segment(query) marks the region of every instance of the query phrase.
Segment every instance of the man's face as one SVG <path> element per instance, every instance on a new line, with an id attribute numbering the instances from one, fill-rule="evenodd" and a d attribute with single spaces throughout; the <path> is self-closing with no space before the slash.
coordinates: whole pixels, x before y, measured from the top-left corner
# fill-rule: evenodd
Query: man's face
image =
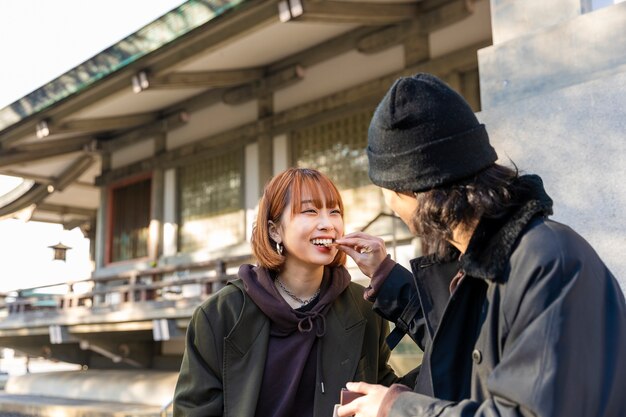
<path id="1" fill-rule="evenodd" d="M 415 197 L 393 191 L 388 189 L 382 188 L 383 195 L 387 206 L 397 214 L 409 228 L 413 234 L 415 231 L 413 227 L 412 217 L 417 208 L 417 201 Z"/>

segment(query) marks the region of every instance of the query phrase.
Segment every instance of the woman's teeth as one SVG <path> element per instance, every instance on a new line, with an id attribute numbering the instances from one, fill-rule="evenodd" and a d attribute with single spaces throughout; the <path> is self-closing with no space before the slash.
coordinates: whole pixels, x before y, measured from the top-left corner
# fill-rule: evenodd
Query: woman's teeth
<path id="1" fill-rule="evenodd" d="M 312 239 L 311 242 L 315 245 L 328 247 L 333 244 L 333 239 Z"/>

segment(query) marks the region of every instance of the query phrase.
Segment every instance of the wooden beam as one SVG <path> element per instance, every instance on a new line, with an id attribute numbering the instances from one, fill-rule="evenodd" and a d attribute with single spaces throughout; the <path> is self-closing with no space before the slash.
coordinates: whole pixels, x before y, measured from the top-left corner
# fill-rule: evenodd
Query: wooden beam
<path id="1" fill-rule="evenodd" d="M 224 132 L 201 139 L 190 144 L 178 147 L 160 155 L 156 155 L 126 166 L 102 173 L 94 182 L 99 186 L 106 185 L 132 175 L 151 171 L 158 167 L 166 169 L 184 165 L 204 158 L 208 155 L 224 152 L 242 147 L 254 141 L 261 132 L 268 131 L 267 126 L 269 122 L 269 118 L 264 121 L 255 121 Z"/>
<path id="2" fill-rule="evenodd" d="M 170 71 L 177 65 L 182 65 L 192 57 L 204 52 L 210 52 L 233 42 L 254 31 L 278 21 L 275 2 L 263 0 L 247 0 L 240 5 L 231 13 L 226 14 L 210 24 L 201 26 L 188 35 L 184 36 L 135 62 L 108 76 L 81 92 L 57 103 L 50 108 L 36 114 L 8 128 L 0 133 L 0 149 L 23 138 L 31 135 L 38 121 L 45 119 L 59 120 L 69 117 L 74 113 L 118 92 L 127 89 L 132 76 L 142 69 L 147 68 L 152 72 L 156 74 L 166 71 Z"/>
<path id="3" fill-rule="evenodd" d="M 293 65 L 269 75 L 263 80 L 247 84 L 243 86 L 234 88 L 226 91 L 223 96 L 224 103 L 231 105 L 237 105 L 245 102 L 273 92 L 277 90 L 291 85 L 303 79 L 305 74 L 304 68 L 300 65 Z"/>
<path id="4" fill-rule="evenodd" d="M 69 166 L 57 177 L 57 181 L 53 184 L 54 190 L 59 191 L 63 190 L 71 183 L 80 177 L 86 170 L 90 168 L 93 163 L 95 159 L 93 155 L 86 154 L 81 156 L 77 159 Z"/>
<path id="5" fill-rule="evenodd" d="M 407 37 L 406 33 L 409 26 L 407 23 L 402 24 L 387 26 L 374 32 L 368 34 L 357 40 L 356 49 L 360 52 L 366 54 L 372 54 L 380 52 L 400 43 Z"/>
<path id="6" fill-rule="evenodd" d="M 56 182 L 52 184 L 46 184 L 36 183 L 31 189 L 15 200 L 7 205 L 0 208 L 0 217 L 5 217 L 24 209 L 32 205 L 39 205 L 50 194 L 56 191 L 61 191 L 68 185 L 80 177 L 91 165 L 95 159 L 93 155 L 83 155 L 77 159 L 59 175 Z"/>
<path id="7" fill-rule="evenodd" d="M 289 68 L 297 66 L 305 68 L 319 63 L 353 49 L 359 40 L 364 36 L 376 32 L 376 27 L 359 28 L 337 37 L 299 52 L 271 65 L 265 69 L 265 74 L 274 74 L 285 70 L 289 72 Z M 196 110 L 221 102 L 225 93 L 230 90 L 233 97 L 246 94 L 252 98 L 264 96 L 272 92 L 257 87 L 256 90 L 248 86 L 236 93 L 232 93 L 235 89 L 216 88 L 183 101 L 167 108 L 163 112 L 169 114 L 180 112 L 187 112 L 192 113 Z M 150 138 L 147 134 L 141 134 L 129 133 L 128 142 L 124 136 L 105 142 L 104 149 L 111 150 L 116 150 L 131 143 Z"/>
<path id="8" fill-rule="evenodd" d="M 242 84 L 261 79 L 264 74 L 263 69 L 257 68 L 244 69 L 221 71 L 203 71 L 170 73 L 158 76 L 153 76 L 146 72 L 141 72 L 134 76 L 132 80 L 133 91 L 136 93 L 149 89 L 197 88 L 215 87 L 224 87 Z"/>
<path id="9" fill-rule="evenodd" d="M 215 104 L 221 103 L 223 95 L 227 88 L 215 88 L 199 94 L 165 108 L 161 113 L 168 114 L 174 114 L 178 112 L 184 112 L 188 114 L 193 114 L 194 111 L 208 107 Z"/>
<path id="10" fill-rule="evenodd" d="M 37 152 L 50 149 L 61 148 L 72 148 L 76 147 L 80 148 L 90 144 L 91 142 L 96 141 L 95 137 L 90 135 L 86 136 L 81 136 L 54 140 L 50 139 L 43 140 L 25 143 L 4 150 L 7 152 Z"/>
<path id="11" fill-rule="evenodd" d="M 52 126 L 51 133 L 57 133 L 56 130 L 67 132 L 80 131 L 112 131 L 131 128 L 155 122 L 158 118 L 158 113 L 151 113 L 135 114 L 111 117 L 87 119 L 79 119 L 71 120 L 61 123 L 57 129 Z"/>
<path id="12" fill-rule="evenodd" d="M 375 106 L 393 82 L 400 76 L 409 76 L 417 72 L 426 72 L 435 74 L 442 78 L 455 71 L 466 71 L 477 67 L 477 50 L 490 45 L 486 41 L 470 46 L 463 50 L 454 52 L 371 81 L 273 115 L 194 142 L 169 151 L 161 155 L 151 157 L 127 166 L 106 172 L 96 178 L 96 186 L 106 185 L 124 178 L 161 167 L 165 169 L 180 166 L 215 153 L 237 148 L 253 142 L 263 133 L 273 136 L 342 116 L 351 114 Z"/>
<path id="13" fill-rule="evenodd" d="M 375 32 L 379 28 L 365 27 L 361 27 L 326 41 L 303 50 L 270 65 L 267 71 L 271 73 L 290 66 L 297 65 L 307 68 L 349 51 L 355 48 L 359 39 L 368 34 Z"/>
<path id="14" fill-rule="evenodd" d="M 455 1 L 445 3 L 439 7 L 433 9 L 419 14 L 417 24 L 420 31 L 425 34 L 438 30 L 451 25 L 470 16 L 475 10 L 474 4 L 476 0 L 453 0 Z"/>
<path id="15" fill-rule="evenodd" d="M 346 34 L 310 48 L 272 65 L 265 71 L 270 73 L 281 70 L 291 65 L 299 64 L 305 68 L 357 47 L 362 53 L 373 53 L 391 46 L 395 43 L 401 43 L 408 34 L 398 26 L 392 26 L 374 34 L 371 28 L 360 28 Z M 269 82 L 257 80 L 240 87 L 237 91 L 217 88 L 186 100 L 168 108 L 165 112 L 178 111 L 186 109 L 191 112 L 198 108 L 218 102 L 224 97 L 226 102 L 230 102 L 234 104 L 255 98 L 269 91 L 266 86 Z M 452 20 L 463 18 L 471 10 L 467 6 L 473 3 L 468 0 L 427 0 L 417 3 L 420 10 L 424 12 L 414 20 L 422 33 L 431 31 Z M 80 128 L 80 124 L 90 123 L 92 128 L 110 129 L 116 127 L 122 128 L 124 124 L 119 120 L 104 120 L 100 119 L 100 126 L 96 125 L 95 120 L 79 122 L 59 127 L 50 122 L 47 127 L 48 135 L 63 129 Z M 418 62 L 425 50 L 407 51 L 408 65 Z M 221 76 L 226 78 L 242 71 L 247 71 L 250 76 L 259 69 L 245 70 L 224 71 Z M 123 144 L 117 141 L 108 141 L 102 143 L 111 144 L 111 148 L 119 148 L 114 143 Z M 163 74 L 163 80 L 167 80 L 167 75 Z M 202 74 L 216 74 L 215 71 Z M 131 137 L 138 135 L 130 132 Z M 126 123 L 132 123 L 127 118 Z M 162 76 L 154 75 L 158 79 Z M 291 85 L 285 82 L 284 86 Z M 157 119 L 155 114 L 152 120 Z"/>
<path id="16" fill-rule="evenodd" d="M 427 72 L 443 77 L 456 70 L 465 71 L 477 67 L 477 50 L 489 45 L 489 42 L 479 42 L 462 50 L 453 52 L 429 61 L 422 62 L 386 76 L 362 84 L 301 105 L 274 115 L 272 119 L 273 135 L 280 134 L 300 126 L 306 120 L 314 121 L 317 115 L 337 111 L 345 106 L 349 107 L 355 103 L 365 103 L 372 102 L 376 104 L 398 77 L 412 75 L 418 72 Z"/>
<path id="17" fill-rule="evenodd" d="M 42 201 L 49 194 L 47 186 L 42 184 L 34 184 L 31 189 L 15 200 L 8 204 L 0 208 L 0 219 L 4 218 L 27 208 L 32 205 Z"/>
<path id="18" fill-rule="evenodd" d="M 86 219 L 90 219 L 95 218 L 97 211 L 96 209 L 92 209 L 80 207 L 46 203 L 37 204 L 36 211 L 49 212 L 56 213 L 62 215 L 68 215 L 77 216 Z"/>
<path id="19" fill-rule="evenodd" d="M 57 178 L 53 176 L 46 176 L 33 174 L 29 173 L 21 172 L 17 170 L 3 170 L 3 174 L 6 175 L 12 176 L 35 181 L 35 182 L 47 185 L 50 184 L 54 184 Z M 93 184 L 88 182 L 80 181 L 75 181 L 72 185 L 90 189 L 94 189 L 97 187 Z"/>
<path id="20" fill-rule="evenodd" d="M 83 138 L 80 140 L 59 140 L 60 144 L 55 144 L 56 140 L 45 144 L 36 149 L 28 149 L 24 150 L 25 147 L 38 147 L 40 144 L 34 144 L 24 145 L 5 151 L 0 156 L 0 167 L 16 164 L 30 162 L 63 155 L 85 150 L 91 142 L 91 139 Z"/>
<path id="21" fill-rule="evenodd" d="M 63 221 L 62 225 L 65 230 L 72 230 L 77 227 L 81 228 L 81 231 L 86 238 L 84 229 L 85 225 L 91 226 L 91 219 L 87 219 L 79 218 L 78 219 L 74 219 L 67 221 Z"/>
<path id="22" fill-rule="evenodd" d="M 100 141 L 100 147 L 107 152 L 111 152 L 140 141 L 145 140 L 168 131 L 179 127 L 185 124 L 189 121 L 190 117 L 188 112 L 184 110 L 180 110 L 171 114 L 155 123 L 149 125 L 141 126 L 137 128 L 119 135 L 110 137 L 105 141 Z"/>
<path id="23" fill-rule="evenodd" d="M 146 113 L 142 114 L 135 114 L 120 116 L 99 118 L 87 119 L 77 119 L 60 122 L 56 122 L 49 120 L 43 120 L 38 123 L 36 127 L 36 134 L 38 138 L 42 139 L 55 134 L 70 133 L 79 132 L 83 133 L 88 132 L 95 132 L 102 133 L 108 131 L 113 131 L 131 128 L 153 122 L 158 118 L 158 113 Z"/>
<path id="24" fill-rule="evenodd" d="M 354 23 L 364 25 L 382 25 L 414 18 L 418 12 L 417 3 L 382 3 L 351 1 L 313 0 L 286 0 L 279 3 L 279 16 L 282 22 L 292 21 L 298 21 L 332 23 Z"/>
<path id="25" fill-rule="evenodd" d="M 418 25 L 418 21 L 412 21 L 409 29 L 405 33 L 409 34 L 403 43 L 405 59 L 405 67 L 410 67 L 429 60 L 430 58 L 430 48 L 429 35 L 420 31 Z"/>
<path id="26" fill-rule="evenodd" d="M 435 9 L 450 3 L 457 1 L 458 0 L 423 0 L 418 3 L 418 7 L 421 13 L 422 12 L 423 12 Z"/>

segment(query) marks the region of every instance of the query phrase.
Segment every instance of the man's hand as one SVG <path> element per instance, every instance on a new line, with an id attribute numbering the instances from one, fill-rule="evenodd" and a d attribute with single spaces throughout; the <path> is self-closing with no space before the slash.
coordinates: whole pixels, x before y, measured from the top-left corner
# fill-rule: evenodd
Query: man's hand
<path id="1" fill-rule="evenodd" d="M 352 382 L 345 384 L 348 390 L 365 394 L 364 396 L 357 398 L 348 404 L 338 408 L 338 417 L 344 417 L 354 416 L 357 417 L 376 417 L 383 399 L 389 388 L 381 385 L 375 385 L 362 382 Z"/>
<path id="2" fill-rule="evenodd" d="M 362 232 L 354 232 L 336 240 L 337 247 L 353 259 L 361 271 L 367 276 L 371 278 L 383 261 L 387 256 L 385 245 L 383 240 L 377 237 L 372 236 Z"/>

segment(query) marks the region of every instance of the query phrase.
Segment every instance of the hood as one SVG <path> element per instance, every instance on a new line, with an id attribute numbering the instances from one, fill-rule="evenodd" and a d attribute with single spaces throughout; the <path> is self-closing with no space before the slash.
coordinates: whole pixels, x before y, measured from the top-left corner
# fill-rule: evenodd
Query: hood
<path id="1" fill-rule="evenodd" d="M 333 301 L 347 288 L 351 280 L 348 271 L 343 267 L 325 267 L 320 292 L 320 297 L 318 302 L 310 311 L 302 312 L 292 309 L 278 292 L 274 284 L 274 280 L 267 269 L 247 264 L 240 267 L 238 275 L 244 284 L 244 290 L 261 311 L 271 319 L 273 331 L 283 334 L 289 334 L 295 331 L 308 332 L 316 328 L 316 333 L 320 338 L 325 332 L 325 315 Z"/>

